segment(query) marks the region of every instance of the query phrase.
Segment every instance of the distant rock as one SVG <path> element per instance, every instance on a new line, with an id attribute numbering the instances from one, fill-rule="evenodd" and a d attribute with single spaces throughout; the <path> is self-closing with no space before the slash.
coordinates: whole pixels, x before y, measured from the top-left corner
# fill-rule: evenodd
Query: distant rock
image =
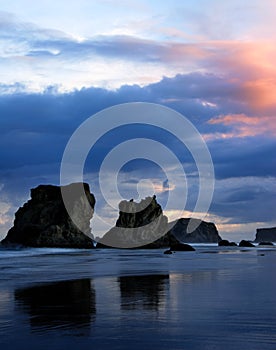
<path id="1" fill-rule="evenodd" d="M 263 242 L 261 241 L 270 242 L 276 242 L 276 227 L 271 227 L 273 228 L 260 228 L 256 230 L 256 237 L 254 242 Z"/>
<path id="2" fill-rule="evenodd" d="M 246 240 L 242 240 L 239 244 L 239 247 L 255 247 L 252 243 Z"/>
<path id="3" fill-rule="evenodd" d="M 189 244 L 181 243 L 173 243 L 175 244 L 171 244 L 170 250 L 173 251 L 195 251 L 195 249 L 191 246 Z"/>
<path id="4" fill-rule="evenodd" d="M 1 243 L 5 245 L 14 244 L 35 247 L 53 247 L 76 248 L 93 248 L 93 239 L 87 236 L 91 235 L 90 220 L 93 215 L 95 200 L 94 196 L 90 191 L 89 184 L 75 183 L 65 186 L 41 185 L 31 190 L 31 199 L 18 209 L 15 215 L 14 225 L 9 231 L 6 237 Z M 75 226 L 68 214 L 63 203 L 61 188 L 64 193 L 70 197 L 70 202 L 71 210 L 80 229 Z M 84 193 L 80 193 L 80 189 L 83 189 Z"/>
<path id="5" fill-rule="evenodd" d="M 167 218 L 163 213 L 161 206 L 157 203 L 155 195 L 154 197 L 148 197 L 142 200 L 138 203 L 132 200 L 128 201 L 125 200 L 119 203 L 119 217 L 116 223 L 116 226 L 112 228 L 98 241 L 97 248 L 111 247 L 120 248 L 158 248 L 169 247 L 172 241 L 176 241 L 168 232 L 168 222 Z"/>
<path id="6" fill-rule="evenodd" d="M 164 254 L 172 254 L 173 252 L 182 251 L 195 251 L 195 250 L 191 245 L 183 243 L 178 242 L 174 242 L 168 250 L 164 251 Z"/>
<path id="7" fill-rule="evenodd" d="M 271 242 L 261 242 L 257 245 L 262 246 L 273 246 L 275 245 Z"/>
<path id="8" fill-rule="evenodd" d="M 178 240 L 182 242 L 189 243 L 217 243 L 222 240 L 218 233 L 217 229 L 214 223 L 204 221 L 197 219 L 181 218 L 177 220 L 169 223 L 171 230 L 172 235 Z M 191 223 L 191 227 L 197 227 L 193 231 L 188 233 L 187 228 L 190 221 Z"/>
<path id="9" fill-rule="evenodd" d="M 218 246 L 236 246 L 238 245 L 234 242 L 231 242 L 227 240 L 223 240 L 225 239 L 222 240 L 218 242 Z"/>

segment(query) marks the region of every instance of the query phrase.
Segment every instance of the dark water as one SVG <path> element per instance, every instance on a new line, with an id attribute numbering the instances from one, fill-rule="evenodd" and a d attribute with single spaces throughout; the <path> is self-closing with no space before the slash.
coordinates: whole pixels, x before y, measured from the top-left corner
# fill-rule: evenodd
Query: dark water
<path id="1" fill-rule="evenodd" d="M 276 248 L 264 249 L 256 248 L 241 250 L 234 248 L 229 249 L 207 246 L 198 246 L 196 252 L 179 252 L 173 255 L 164 255 L 162 250 L 80 250 L 42 249 L 0 250 L 0 349 L 156 349 L 160 350 L 165 349 L 224 349 L 276 349 Z"/>

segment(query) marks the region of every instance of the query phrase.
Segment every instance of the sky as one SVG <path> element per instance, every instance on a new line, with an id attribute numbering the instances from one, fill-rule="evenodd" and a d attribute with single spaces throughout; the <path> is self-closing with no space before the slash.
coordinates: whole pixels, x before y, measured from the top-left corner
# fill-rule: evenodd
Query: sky
<path id="1" fill-rule="evenodd" d="M 37 2 L 26 0 L 0 1 L 0 237 L 4 237 L 13 222 L 15 212 L 29 197 L 29 189 L 43 183 L 59 184 L 60 165 L 65 147 L 74 131 L 90 116 L 108 107 L 127 102 L 149 102 L 169 107 L 185 116 L 197 129 L 207 144 L 214 164 L 215 186 L 213 199 L 205 220 L 215 222 L 222 237 L 233 240 L 254 239 L 256 228 L 276 226 L 276 168 L 275 161 L 276 139 L 276 21 L 276 2 L 271 0 L 220 1 L 216 0 L 180 1 L 143 1 L 81 0 L 77 2 L 44 0 Z M 171 148 L 185 168 L 188 187 L 187 217 L 192 212 L 198 191 L 198 181 L 193 160 L 186 150 L 169 135 L 156 129 L 131 126 L 105 136 L 88 158 L 84 175 L 97 199 L 96 211 L 112 224 L 118 216 L 117 208 L 108 206 L 100 192 L 97 177 L 102 160 L 117 143 L 136 137 L 150 137 Z M 169 185 L 159 167 L 148 161 L 134 160 L 121 169 L 118 179 L 121 193 L 126 199 L 137 198 L 137 183 L 141 184 L 143 194 L 154 191 L 163 206 L 170 191 L 175 191 L 184 184 L 181 176 Z M 171 218 L 178 213 L 183 198 L 179 198 L 174 207 L 164 213 Z M 102 234 L 101 224 L 91 221 L 94 235 Z M 114 180 L 114 171 L 110 168 L 105 178 Z"/>

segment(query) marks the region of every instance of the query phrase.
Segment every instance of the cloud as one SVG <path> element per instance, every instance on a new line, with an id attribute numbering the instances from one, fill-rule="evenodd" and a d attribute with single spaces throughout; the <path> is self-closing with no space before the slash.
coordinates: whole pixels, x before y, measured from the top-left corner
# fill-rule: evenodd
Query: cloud
<path id="1" fill-rule="evenodd" d="M 216 215 L 215 219 L 224 218 L 230 220 L 224 223 L 230 226 L 252 222 L 272 223 L 276 197 L 274 188 L 275 174 L 274 152 L 276 145 L 272 117 L 263 117 L 261 112 L 257 112 L 254 116 L 250 118 L 250 107 L 242 101 L 237 93 L 239 86 L 215 74 L 196 73 L 178 75 L 172 78 L 165 77 L 157 83 L 147 85 L 143 87 L 136 85 L 125 85 L 116 90 L 91 87 L 60 94 L 53 86 L 40 93 L 15 92 L 0 95 L 0 158 L 1 162 L 0 183 L 5 185 L 1 193 L 1 201 L 12 204 L 8 214 L 2 213 L 10 220 L 1 226 L 4 230 L 11 225 L 14 211 L 29 198 L 29 189 L 41 183 L 59 184 L 59 167 L 65 145 L 74 131 L 86 118 L 103 109 L 119 103 L 135 101 L 143 101 L 165 104 L 186 116 L 199 130 L 204 135 L 212 135 L 213 139 L 208 144 L 213 159 L 217 181 L 214 200 L 209 215 Z M 132 138 L 143 137 L 152 138 L 168 146 L 180 160 L 184 167 L 188 182 L 189 198 L 185 211 L 192 211 L 198 195 L 198 179 L 194 161 L 183 145 L 167 133 L 153 128 L 133 126 L 116 130 L 104 136 L 95 147 L 95 152 L 88 157 L 85 171 L 92 190 L 97 198 L 97 207 L 102 215 L 116 220 L 117 215 L 114 209 L 112 213 L 103 207 L 105 202 L 97 191 L 98 185 L 95 177 L 105 155 L 118 143 Z M 166 205 L 168 192 L 177 193 L 179 186 L 183 186 L 183 177 L 175 173 L 175 181 L 168 186 L 165 176 L 150 164 L 139 162 L 135 164 L 128 164 L 120 178 L 121 194 L 124 198 L 137 198 L 137 184 L 141 179 L 154 180 L 154 189 L 162 206 Z M 170 210 L 179 210 L 183 205 L 183 197 L 179 196 Z M 149 181 L 142 182 L 144 193 L 153 191 Z M 221 138 L 222 133 L 229 134 L 234 133 L 248 137 Z M 117 206 L 117 198 L 113 197 L 113 206 Z M 233 231 L 237 232 L 239 226 L 233 226 Z M 111 169 L 110 181 L 114 179 Z M 219 139 L 213 136 L 219 134 Z"/>
<path id="2" fill-rule="evenodd" d="M 10 208 L 10 205 L 8 203 L 4 202 L 1 201 L 0 204 L 0 225 L 5 225 L 8 221 L 9 223 L 10 218 L 7 214 Z"/>
<path id="3" fill-rule="evenodd" d="M 196 125 L 201 133 L 213 141 L 209 145 L 216 165 L 216 169 L 220 177 L 225 166 L 224 176 L 234 176 L 245 175 L 244 171 L 240 172 L 246 163 L 248 175 L 257 175 L 272 174 L 276 170 L 273 166 L 273 150 L 275 143 L 272 138 L 266 137 L 274 135 L 275 131 L 273 117 L 264 117 L 260 116 L 248 117 L 247 106 L 235 100 L 236 92 L 235 84 L 229 83 L 220 77 L 212 74 L 192 73 L 194 74 L 178 75 L 173 78 L 164 78 L 158 83 L 150 84 L 144 87 L 136 86 L 123 86 L 115 91 L 91 87 L 86 89 L 63 94 L 57 93 L 55 89 L 49 88 L 43 93 L 15 93 L 0 96 L 1 127 L 0 152 L 3 169 L 14 169 L 24 165 L 55 163 L 60 161 L 65 145 L 73 132 L 86 118 L 103 109 L 119 103 L 139 101 L 162 103 L 182 113 Z M 100 157 L 116 144 L 116 139 L 125 140 L 129 137 L 141 137 L 145 135 L 157 138 L 159 142 L 170 144 L 182 162 L 190 161 L 187 152 L 183 152 L 183 147 L 168 134 L 147 129 L 135 127 L 122 130 L 111 142 L 100 142 L 98 150 L 101 156 L 94 158 L 92 164 L 96 165 L 100 161 Z M 251 135 L 258 138 L 258 145 L 248 137 L 243 137 L 242 148 L 231 140 L 231 136 L 241 137 L 246 135 Z M 263 165 L 257 168 L 254 163 L 256 158 Z M 238 147 L 239 152 L 234 151 Z"/>
<path id="4" fill-rule="evenodd" d="M 260 135 L 266 135 L 266 137 L 276 137 L 276 116 L 268 116 L 270 117 L 263 116 L 259 117 L 254 117 L 248 116 L 244 114 L 232 114 L 228 115 L 225 115 L 213 118 L 208 121 L 209 124 L 214 125 L 222 125 L 230 127 L 230 131 L 222 133 L 215 133 L 204 135 L 205 140 L 209 141 L 209 140 L 221 138 L 223 139 L 230 138 L 237 138 L 252 137 Z"/>
<path id="5" fill-rule="evenodd" d="M 0 68 L 3 72 L 2 80 L 3 84 L 2 88 L 20 84 L 30 91 L 41 91 L 49 85 L 56 85 L 59 91 L 79 89 L 93 85 L 105 87 L 118 88 L 126 83 L 144 86 L 150 83 L 157 82 L 164 76 L 172 77 L 179 73 L 185 74 L 193 72 L 198 72 L 220 76 L 222 81 L 227 84 L 230 91 L 229 100 L 247 104 L 253 114 L 254 110 L 270 112 L 275 106 L 276 86 L 276 69 L 273 64 L 276 57 L 276 50 L 273 39 L 243 40 L 200 40 L 188 41 L 182 38 L 178 40 L 163 39 L 157 35 L 153 38 L 131 35 L 98 35 L 81 38 L 57 29 L 42 28 L 32 23 L 23 21 L 11 14 L 1 12 L 1 45 Z M 211 94 L 215 87 L 210 84 L 209 89 Z"/>
<path id="6" fill-rule="evenodd" d="M 216 186 L 210 212 L 216 213 L 216 215 L 230 218 L 227 224 L 239 224 L 255 222 L 271 222 L 275 221 L 275 213 L 274 208 L 276 204 L 276 180 L 275 176 L 251 176 L 220 179 L 216 180 Z"/>
<path id="7" fill-rule="evenodd" d="M 158 3 L 158 7 L 144 3 L 122 4 L 110 11 L 111 2 L 67 6 L 63 1 L 53 6 L 45 3 L 34 6 L 17 6 L 7 2 L 3 8 L 21 13 L 22 18 L 6 12 L 0 12 L 0 68 L 1 74 L 0 97 L 0 182 L 4 184 L 1 194 L 1 201 L 12 204 L 10 211 L 3 216 L 12 218 L 9 213 L 29 197 L 29 188 L 41 183 L 59 183 L 59 166 L 64 148 L 73 131 L 89 116 L 107 107 L 124 102 L 141 101 L 163 104 L 180 112 L 192 122 L 206 139 L 213 159 L 217 181 L 214 201 L 210 212 L 225 230 L 243 230 L 250 221 L 271 223 L 275 204 L 275 191 L 273 183 L 276 171 L 275 164 L 276 69 L 274 63 L 276 59 L 275 37 L 274 2 L 270 1 L 261 4 L 256 0 L 243 4 L 234 0 L 230 3 L 212 1 L 206 5 L 205 1 L 180 3 Z M 198 192 L 197 174 L 192 157 L 182 145 L 165 132 L 137 127 L 124 129 L 107 135 L 95 147 L 96 152 L 88 157 L 86 172 L 93 175 L 97 172 L 103 158 L 117 143 L 133 137 L 151 137 L 170 147 L 184 165 L 192 192 L 186 211 L 191 211 Z M 163 206 L 169 192 L 176 191 L 181 181 L 180 177 L 168 185 L 165 179 L 149 164 L 136 163 L 143 170 L 133 175 L 135 166 L 130 164 L 124 169 L 126 178 L 122 179 L 122 192 L 124 196 L 134 196 L 138 181 L 147 172 L 148 180 L 155 180 L 155 189 Z M 150 183 L 144 180 L 142 188 L 146 191 L 152 190 Z M 171 210 L 178 210 L 183 198 L 179 198 Z M 132 175 L 135 181 L 131 183 L 127 175 Z M 91 21 L 90 14 L 92 10 L 95 18 Z M 101 199 L 97 205 L 103 206 Z"/>
<path id="8" fill-rule="evenodd" d="M 216 54 L 206 61 L 210 70 L 214 70 L 222 73 L 227 80 L 234 82 L 239 88 L 239 96 L 235 96 L 251 107 L 251 111 L 266 112 L 270 112 L 275 106 L 276 78 L 276 68 L 272 63 L 276 56 L 276 49 L 273 40 L 265 39 L 267 40 L 249 41 L 234 41 L 215 43 L 214 44 L 217 49 Z"/>

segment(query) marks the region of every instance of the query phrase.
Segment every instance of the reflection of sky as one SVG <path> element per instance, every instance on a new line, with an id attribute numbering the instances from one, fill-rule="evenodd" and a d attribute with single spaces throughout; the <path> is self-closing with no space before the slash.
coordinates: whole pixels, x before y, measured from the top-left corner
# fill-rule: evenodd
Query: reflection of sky
<path id="1" fill-rule="evenodd" d="M 18 277 L 8 284 L 1 282 L 0 342 L 7 350 L 20 348 L 23 341 L 28 341 L 29 349 L 42 348 L 52 345 L 62 348 L 67 344 L 69 350 L 75 348 L 78 342 L 80 350 L 92 345 L 99 348 L 129 349 L 129 343 L 134 350 L 143 348 L 150 343 L 153 348 L 167 349 L 188 347 L 202 349 L 212 346 L 218 349 L 224 348 L 231 350 L 241 347 L 247 350 L 264 348 L 273 350 L 275 346 L 275 316 L 276 312 L 275 287 L 275 280 L 272 276 L 275 263 L 275 249 L 232 250 L 226 254 L 214 254 L 215 248 L 198 248 L 196 252 L 178 252 L 170 256 L 165 255 L 161 252 L 107 250 L 85 251 L 65 254 L 58 250 L 55 254 L 45 250 L 41 255 L 23 255 L 20 265 L 16 259 L 1 261 L 1 267 L 10 266 L 9 272 L 3 273 L 3 281 L 8 273 Z M 48 268 L 43 270 L 46 263 Z"/>
<path id="2" fill-rule="evenodd" d="M 5 290 L 1 290 L 0 293 L 0 319 L 2 324 L 2 321 L 5 325 L 5 321 L 8 325 L 8 315 L 10 311 L 9 308 L 9 303 L 12 302 L 13 298 L 13 296 L 9 289 Z M 7 320 L 6 318 L 7 316 Z"/>

